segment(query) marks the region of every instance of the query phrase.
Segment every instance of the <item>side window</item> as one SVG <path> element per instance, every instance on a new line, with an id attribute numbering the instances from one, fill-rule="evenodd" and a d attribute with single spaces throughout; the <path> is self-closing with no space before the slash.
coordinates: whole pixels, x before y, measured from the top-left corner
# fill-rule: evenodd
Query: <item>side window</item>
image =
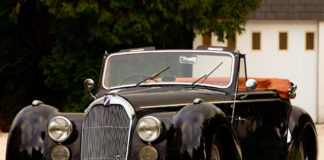
<path id="1" fill-rule="evenodd" d="M 240 90 L 244 90 L 246 89 L 245 84 L 247 80 L 246 65 L 245 57 L 244 56 L 240 58 L 240 63 L 239 76 L 239 80 L 238 89 Z"/>
<path id="2" fill-rule="evenodd" d="M 313 32 L 306 32 L 305 35 L 305 50 L 309 50 L 310 51 L 315 49 L 315 43 L 314 45 L 315 41 L 314 43 L 315 39 L 315 33 Z"/>
<path id="3" fill-rule="evenodd" d="M 252 32 L 252 38 L 251 36 L 252 40 L 252 50 L 255 51 L 260 51 L 261 49 L 261 32 Z"/>
<path id="4" fill-rule="evenodd" d="M 247 80 L 246 66 L 245 62 L 246 64 L 245 59 L 245 57 L 241 57 L 240 60 L 240 65 L 239 76 L 240 80 L 242 77 L 243 80 Z"/>
<path id="5" fill-rule="evenodd" d="M 212 46 L 211 45 L 212 39 L 211 32 L 205 32 L 203 33 L 202 34 L 202 45 Z"/>
<path id="6" fill-rule="evenodd" d="M 236 50 L 236 40 L 237 38 L 235 33 L 233 38 L 228 38 L 227 41 L 227 47 L 234 48 L 232 49 Z"/>
<path id="7" fill-rule="evenodd" d="M 287 51 L 288 49 L 288 32 L 279 32 L 279 38 L 278 36 L 279 40 L 279 50 L 282 51 Z"/>

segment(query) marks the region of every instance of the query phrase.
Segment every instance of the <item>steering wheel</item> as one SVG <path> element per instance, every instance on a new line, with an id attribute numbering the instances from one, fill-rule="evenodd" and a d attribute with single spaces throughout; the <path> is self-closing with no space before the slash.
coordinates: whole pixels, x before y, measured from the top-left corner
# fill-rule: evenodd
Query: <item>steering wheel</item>
<path id="1" fill-rule="evenodd" d="M 148 75 L 142 74 L 136 74 L 128 76 L 125 78 L 124 79 L 120 84 L 122 85 L 126 83 L 124 82 L 126 82 L 132 79 L 137 78 L 142 78 L 142 80 L 143 80 L 149 77 Z M 159 82 L 157 80 L 153 79 L 151 79 L 155 82 Z M 138 82 L 140 82 L 139 80 Z"/>

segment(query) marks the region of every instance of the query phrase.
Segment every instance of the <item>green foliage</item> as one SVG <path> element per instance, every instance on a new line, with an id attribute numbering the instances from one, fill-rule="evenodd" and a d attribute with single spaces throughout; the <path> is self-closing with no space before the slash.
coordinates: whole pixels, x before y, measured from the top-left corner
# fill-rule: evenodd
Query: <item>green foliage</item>
<path id="1" fill-rule="evenodd" d="M 23 106 L 30 103 L 34 99 L 41 99 L 49 104 L 56 105 L 63 111 L 82 111 L 91 101 L 90 97 L 82 87 L 83 80 L 88 77 L 98 80 L 102 57 L 105 50 L 112 52 L 124 48 L 132 48 L 146 46 L 155 46 L 159 48 L 191 48 L 195 32 L 212 31 L 219 36 L 219 40 L 233 36 L 235 32 L 242 32 L 246 17 L 249 12 L 257 8 L 261 0 L 181 0 L 177 1 L 143 0 L 139 1 L 129 0 L 21 0 L 17 1 L 6 1 L 1 4 L 0 17 L 0 67 L 1 79 L 0 88 L 1 92 L 0 109 L 16 112 Z"/>

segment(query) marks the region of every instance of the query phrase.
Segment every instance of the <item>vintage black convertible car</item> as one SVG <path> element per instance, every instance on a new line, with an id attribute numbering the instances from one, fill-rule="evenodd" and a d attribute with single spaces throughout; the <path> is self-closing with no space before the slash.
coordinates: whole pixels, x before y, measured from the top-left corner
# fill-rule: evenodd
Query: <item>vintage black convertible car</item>
<path id="1" fill-rule="evenodd" d="M 115 160 L 136 159 L 145 160 L 170 159 L 205 159 L 221 160 L 248 159 L 307 159 L 312 160 L 317 158 L 317 136 L 314 124 L 310 116 L 302 109 L 291 105 L 290 100 L 296 96 L 296 85 L 285 79 L 267 78 L 253 78 L 247 77 L 245 56 L 228 48 L 202 46 L 194 50 L 156 50 L 152 47 L 137 49 L 122 50 L 117 53 L 105 54 L 97 94 L 92 95 L 95 100 L 88 106 L 84 113 L 60 113 L 56 108 L 37 100 L 20 111 L 13 122 L 9 133 L 6 156 L 7 160 L 35 159 L 72 160 L 76 159 L 89 160 Z M 91 93 L 94 83 L 91 79 L 86 79 L 85 86 Z"/>

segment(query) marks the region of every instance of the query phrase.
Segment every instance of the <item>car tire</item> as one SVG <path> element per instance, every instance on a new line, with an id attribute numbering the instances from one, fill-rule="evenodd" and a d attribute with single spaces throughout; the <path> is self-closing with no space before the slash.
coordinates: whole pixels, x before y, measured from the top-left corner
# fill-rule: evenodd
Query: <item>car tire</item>
<path id="1" fill-rule="evenodd" d="M 292 148 L 289 153 L 287 157 L 287 160 L 307 160 L 309 159 L 306 152 L 304 148 L 304 142 L 303 144 L 304 139 L 303 135 L 298 143 L 294 143 L 292 144 Z"/>
<path id="2" fill-rule="evenodd" d="M 306 160 L 309 158 L 305 157 L 305 153 L 303 143 L 303 141 L 301 141 L 299 145 L 299 150 L 298 148 L 299 152 L 299 158 L 298 156 L 299 160 Z"/>
<path id="3" fill-rule="evenodd" d="M 223 154 L 224 152 L 219 139 L 217 135 L 215 135 L 212 142 L 214 143 L 211 144 L 210 153 L 210 160 L 222 160 L 224 155 Z"/>

